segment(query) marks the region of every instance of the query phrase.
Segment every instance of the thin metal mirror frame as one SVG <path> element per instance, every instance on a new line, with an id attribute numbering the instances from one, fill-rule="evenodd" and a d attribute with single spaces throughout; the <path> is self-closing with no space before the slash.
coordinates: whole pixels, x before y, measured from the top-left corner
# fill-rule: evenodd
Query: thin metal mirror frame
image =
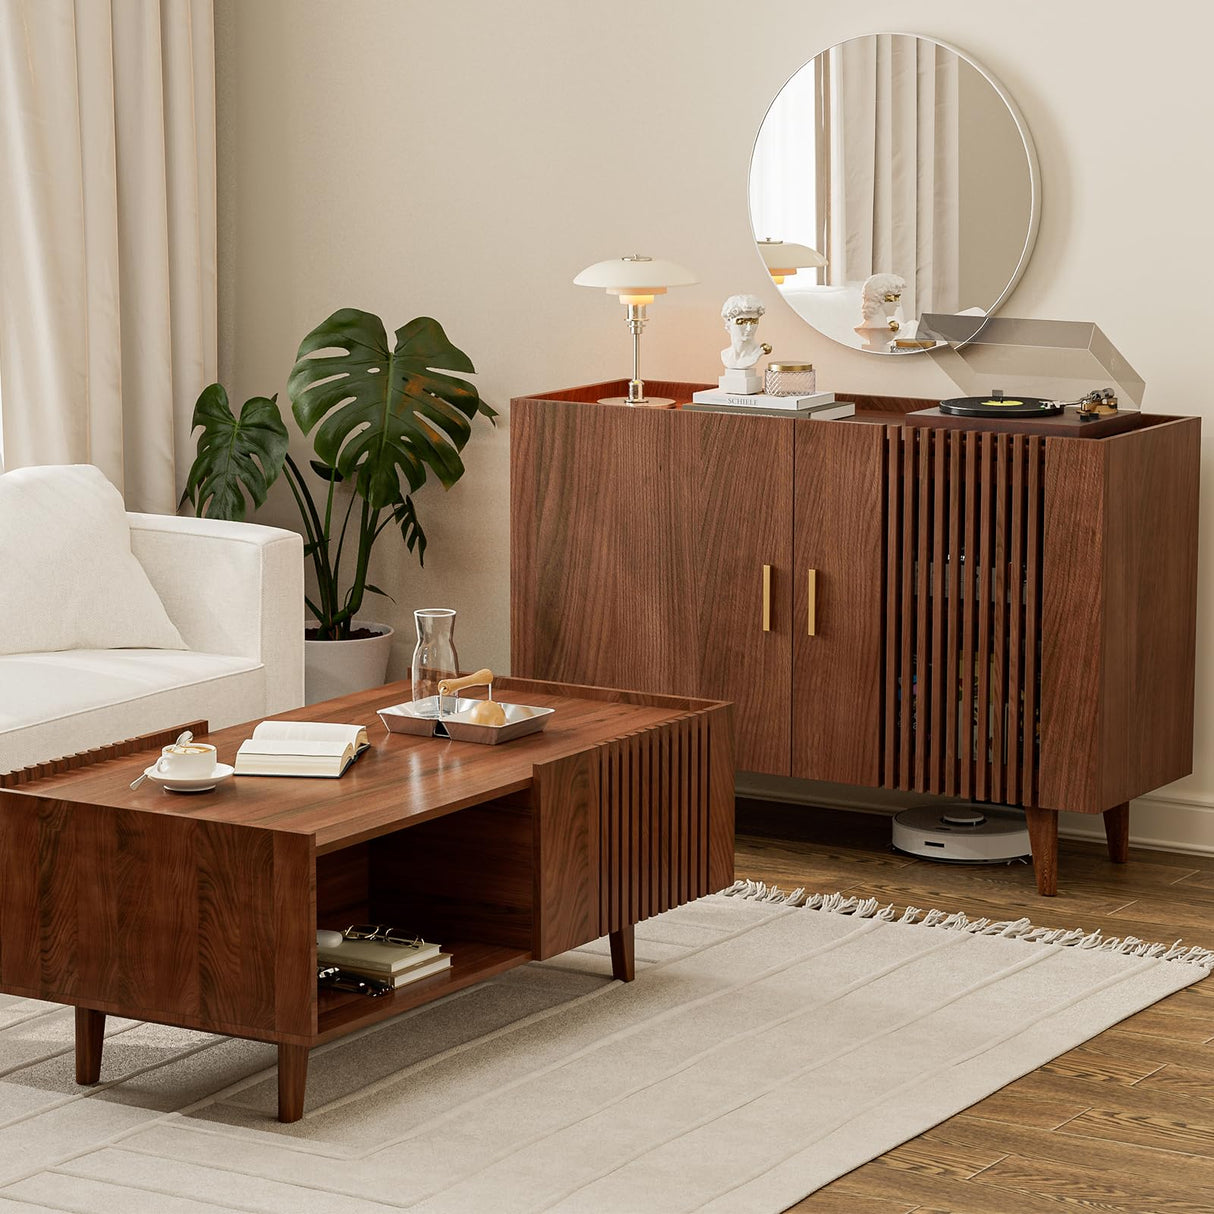
<path id="1" fill-rule="evenodd" d="M 1021 280 L 1034 247 L 1040 224 L 1041 210 L 1041 188 L 1040 167 L 1033 140 L 1021 109 L 998 79 L 982 64 L 956 45 L 930 35 L 905 31 L 869 31 L 834 43 L 813 55 L 788 76 L 772 98 L 755 133 L 746 181 L 748 222 L 751 241 L 764 273 L 768 272 L 756 243 L 753 215 L 750 208 L 750 179 L 760 132 L 777 100 L 794 77 L 820 55 L 851 41 L 885 34 L 926 40 L 959 56 L 985 79 L 1008 108 L 1020 137 L 1028 160 L 1030 192 L 1030 213 L 1028 227 L 1018 261 L 1004 289 L 987 311 L 987 321 L 997 312 Z M 915 354 L 932 354 L 930 349 L 905 351 L 896 355 L 892 351 L 868 350 L 839 341 L 816 327 L 790 304 L 782 291 L 773 283 L 785 305 L 805 324 L 834 344 L 862 353 L 902 358 Z M 985 326 L 985 321 L 968 341 L 973 341 Z"/>

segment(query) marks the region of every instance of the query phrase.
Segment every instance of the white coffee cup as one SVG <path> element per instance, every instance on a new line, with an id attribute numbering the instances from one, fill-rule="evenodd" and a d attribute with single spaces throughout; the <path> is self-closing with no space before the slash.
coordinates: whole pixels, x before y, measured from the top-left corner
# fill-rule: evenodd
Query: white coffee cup
<path id="1" fill-rule="evenodd" d="M 165 745 L 154 769 L 158 774 L 175 779 L 202 779 L 213 774 L 216 764 L 216 748 L 212 745 L 192 741 L 188 743 Z"/>

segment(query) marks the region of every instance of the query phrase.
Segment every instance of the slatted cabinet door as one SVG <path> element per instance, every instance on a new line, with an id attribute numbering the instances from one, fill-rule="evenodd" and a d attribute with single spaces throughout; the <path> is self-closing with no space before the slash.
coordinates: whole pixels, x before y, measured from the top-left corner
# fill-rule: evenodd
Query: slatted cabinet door
<path id="1" fill-rule="evenodd" d="M 792 648 L 793 690 L 792 776 L 870 786 L 880 784 L 884 596 L 883 592 L 885 427 L 878 425 L 825 423 L 802 419 L 795 424 L 795 473 Z"/>

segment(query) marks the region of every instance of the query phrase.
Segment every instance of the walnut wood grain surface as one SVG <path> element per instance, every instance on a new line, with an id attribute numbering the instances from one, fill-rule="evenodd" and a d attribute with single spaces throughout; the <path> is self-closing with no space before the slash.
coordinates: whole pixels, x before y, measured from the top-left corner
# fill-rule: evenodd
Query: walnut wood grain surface
<path id="1" fill-rule="evenodd" d="M 834 427 L 803 420 L 796 424 L 793 583 L 792 671 L 793 735 L 792 775 L 800 777 L 872 786 L 880 783 L 883 701 L 882 673 L 885 612 L 883 596 L 885 435 L 879 427 Z M 814 636 L 808 636 L 809 570 L 815 570 Z"/>
<path id="2" fill-rule="evenodd" d="M 791 419 L 605 407 L 593 403 L 603 384 L 551 398 L 514 400 L 511 425 L 512 579 L 512 668 L 516 674 L 734 701 L 738 706 L 737 760 L 745 769 L 788 774 L 790 762 L 790 638 L 793 589 L 793 427 Z M 770 617 L 764 630 L 764 566 L 770 569 Z M 739 475 L 740 453 L 751 472 Z"/>
<path id="3" fill-rule="evenodd" d="M 318 854 L 375 837 L 406 825 L 530 787 L 533 766 L 576 753 L 621 734 L 669 722 L 698 703 L 685 698 L 568 688 L 557 684 L 503 678 L 495 682 L 495 696 L 507 702 L 557 707 L 545 731 L 503 745 L 491 746 L 387 733 L 375 711 L 410 699 L 407 681 L 327 702 L 322 710 L 327 720 L 367 723 L 372 747 L 339 779 L 272 777 L 234 777 L 211 792 L 182 796 L 166 793 L 148 781 L 135 791 L 128 786 L 150 761 L 149 752 L 105 761 L 87 768 L 50 775 L 37 782 L 38 795 L 118 808 L 137 808 L 141 813 L 269 829 L 314 837 Z M 233 763 L 239 743 L 250 736 L 254 721 L 205 735 L 222 762 Z M 314 706 L 279 714 L 277 720 L 317 720 Z M 30 795 L 21 788 L 0 794 L 0 802 Z"/>
<path id="4" fill-rule="evenodd" d="M 1191 771 L 1196 612 L 1196 561 L 1200 421 L 1189 417 L 1091 444 L 1047 440 L 1043 591 L 1041 702 L 1041 804 L 1084 812 L 1099 813 Z"/>

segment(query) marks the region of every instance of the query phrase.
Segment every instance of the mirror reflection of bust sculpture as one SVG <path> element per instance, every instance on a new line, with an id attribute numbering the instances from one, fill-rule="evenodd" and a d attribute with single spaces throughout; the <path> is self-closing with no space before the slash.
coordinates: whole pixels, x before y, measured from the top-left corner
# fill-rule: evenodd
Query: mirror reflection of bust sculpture
<path id="1" fill-rule="evenodd" d="M 762 379 L 753 369 L 761 356 L 771 353 L 771 345 L 756 341 L 757 324 L 766 310 L 757 295 L 739 294 L 728 297 L 720 311 L 730 342 L 730 346 L 720 352 L 726 373 L 720 377 L 719 384 L 723 390 L 747 394 L 758 393 L 762 388 Z"/>
<path id="2" fill-rule="evenodd" d="M 877 273 L 869 276 L 863 285 L 861 296 L 862 320 L 854 329 L 863 341 L 862 349 L 888 351 L 890 343 L 903 329 L 900 303 L 905 281 L 901 276 L 887 273 Z"/>

